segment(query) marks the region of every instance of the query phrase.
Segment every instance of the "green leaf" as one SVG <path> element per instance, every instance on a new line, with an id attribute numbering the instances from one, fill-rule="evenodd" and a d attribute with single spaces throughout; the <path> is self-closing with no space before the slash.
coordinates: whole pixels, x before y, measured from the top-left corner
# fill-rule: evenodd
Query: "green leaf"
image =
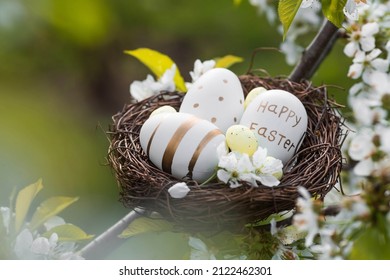
<path id="1" fill-rule="evenodd" d="M 58 234 L 59 241 L 64 242 L 73 242 L 82 241 L 90 239 L 94 237 L 93 235 L 89 235 L 83 231 L 83 230 L 76 226 L 72 224 L 63 224 L 65 225 L 60 225 L 53 228 L 49 231 L 45 232 L 42 236 L 48 238 L 54 233 Z"/>
<path id="2" fill-rule="evenodd" d="M 50 218 L 56 215 L 73 203 L 78 200 L 78 197 L 72 198 L 74 197 L 65 197 L 60 196 L 56 197 L 53 197 L 46 200 L 40 204 L 40 205 L 35 212 L 31 220 L 30 224 L 30 228 L 31 230 L 35 230 L 37 228 Z"/>
<path id="3" fill-rule="evenodd" d="M 132 56 L 136 58 L 146 66 L 159 78 L 164 74 L 166 70 L 170 69 L 175 62 L 168 56 L 157 51 L 151 49 L 145 48 L 140 48 L 135 50 L 125 50 L 124 53 Z M 183 77 L 182 77 L 178 68 L 176 68 L 176 72 L 174 77 L 174 81 L 176 86 L 178 90 L 183 91 L 187 91 L 184 81 Z"/>
<path id="4" fill-rule="evenodd" d="M 236 5 L 237 6 L 241 4 L 242 2 L 242 0 L 233 0 L 235 6 Z"/>
<path id="5" fill-rule="evenodd" d="M 279 3 L 278 8 L 278 12 L 280 20 L 283 26 L 284 33 L 283 35 L 283 39 L 285 39 L 287 33 L 291 25 L 291 24 L 295 17 L 297 13 L 302 2 L 302 0 L 280 0 Z"/>
<path id="6" fill-rule="evenodd" d="M 18 192 L 15 205 L 15 229 L 16 233 L 18 233 L 25 220 L 25 218 L 29 210 L 31 204 L 33 200 L 36 196 L 39 191 L 43 189 L 42 180 L 40 179 L 35 183 L 30 185 L 24 188 Z"/>
<path id="7" fill-rule="evenodd" d="M 390 259 L 390 242 L 387 236 L 384 235 L 381 231 L 376 228 L 368 228 L 361 233 L 361 235 L 357 239 L 354 244 L 351 252 L 350 259 L 361 260 L 386 260 Z"/>
<path id="8" fill-rule="evenodd" d="M 165 220 L 159 219 L 153 219 L 141 217 L 133 221 L 119 236 L 121 238 L 127 238 L 141 234 L 151 232 L 161 232 L 170 231 L 173 229 L 173 225 L 169 222 Z"/>
<path id="9" fill-rule="evenodd" d="M 216 58 L 215 60 L 216 62 L 215 68 L 228 68 L 237 63 L 239 63 L 243 61 L 243 58 L 237 56 L 231 55 L 226 55 L 226 56 L 220 58 Z"/>
<path id="10" fill-rule="evenodd" d="M 345 18 L 345 16 L 343 12 L 343 9 L 346 4 L 347 0 L 323 0 L 321 1 L 322 5 L 322 9 L 323 13 L 328 20 L 332 22 L 335 26 L 340 27 L 341 27 L 343 22 Z"/>

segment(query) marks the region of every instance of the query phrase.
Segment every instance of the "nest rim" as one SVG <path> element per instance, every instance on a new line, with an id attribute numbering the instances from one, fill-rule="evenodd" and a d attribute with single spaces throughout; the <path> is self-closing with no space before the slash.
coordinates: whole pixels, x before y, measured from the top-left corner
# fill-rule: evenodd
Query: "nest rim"
<path id="1" fill-rule="evenodd" d="M 143 151 L 139 142 L 139 132 L 143 123 L 154 109 L 168 104 L 178 110 L 185 94 L 177 92 L 164 92 L 141 101 L 125 105 L 122 110 L 112 117 L 113 122 L 107 133 L 109 137 L 108 162 L 114 172 L 119 187 L 120 201 L 125 207 L 132 209 L 143 209 L 149 212 L 157 212 L 165 219 L 174 223 L 179 230 L 194 232 L 222 230 L 239 231 L 247 224 L 254 224 L 276 213 L 293 210 L 299 194 L 297 190 L 298 185 L 305 187 L 313 197 L 321 199 L 335 186 L 338 181 L 342 165 L 341 146 L 344 138 L 343 123 L 338 114 L 338 104 L 328 99 L 326 86 L 314 87 L 308 80 L 297 83 L 282 77 L 261 77 L 249 74 L 239 76 L 245 96 L 255 87 L 263 86 L 267 89 L 281 89 L 291 92 L 301 100 L 308 114 L 308 128 L 302 144 L 291 159 L 283 167 L 283 176 L 279 185 L 275 187 L 260 186 L 256 188 L 242 181 L 242 187 L 232 189 L 224 182 L 213 182 L 203 185 L 189 179 L 178 180 L 154 166 Z M 186 182 L 191 190 L 186 197 L 179 199 L 172 198 L 168 192 L 169 187 L 180 182 Z"/>

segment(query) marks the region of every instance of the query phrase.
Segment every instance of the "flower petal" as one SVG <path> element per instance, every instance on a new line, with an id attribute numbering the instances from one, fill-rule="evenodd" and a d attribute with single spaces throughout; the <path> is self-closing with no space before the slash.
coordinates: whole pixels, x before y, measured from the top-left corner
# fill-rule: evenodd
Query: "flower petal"
<path id="1" fill-rule="evenodd" d="M 389 61 L 384 59 L 379 58 L 375 58 L 371 63 L 372 66 L 377 70 L 381 72 L 387 73 L 386 72 L 388 71 L 389 67 Z"/>
<path id="2" fill-rule="evenodd" d="M 220 169 L 217 171 L 217 175 L 218 179 L 226 184 L 227 184 L 231 177 L 231 173 L 227 172 L 226 170 Z"/>
<path id="3" fill-rule="evenodd" d="M 236 169 L 237 168 L 238 160 L 235 153 L 232 152 L 225 156 L 222 156 L 219 160 L 218 167 L 225 169 L 230 172 Z"/>
<path id="4" fill-rule="evenodd" d="M 348 77 L 352 78 L 353 79 L 357 79 L 362 75 L 363 69 L 363 64 L 359 63 L 355 63 L 351 65 L 348 72 Z"/>
<path id="5" fill-rule="evenodd" d="M 360 39 L 360 44 L 363 51 L 367 52 L 373 50 L 375 47 L 375 38 L 373 37 L 364 37 Z"/>
<path id="6" fill-rule="evenodd" d="M 274 175 L 268 174 L 260 174 L 262 175 L 258 175 L 259 180 L 262 184 L 262 185 L 266 186 L 271 187 L 279 185 L 280 181 L 273 176 Z"/>
<path id="7" fill-rule="evenodd" d="M 240 174 L 244 173 L 248 173 L 252 171 L 254 169 L 251 161 L 249 155 L 244 153 L 239 159 L 237 166 L 237 169 Z"/>
<path id="8" fill-rule="evenodd" d="M 177 183 L 169 188 L 168 191 L 168 192 L 172 198 L 176 198 L 178 199 L 183 198 L 187 195 L 190 190 L 186 183 L 182 182 L 181 183 Z"/>
<path id="9" fill-rule="evenodd" d="M 222 157 L 227 155 L 228 153 L 228 148 L 226 144 L 226 141 L 223 141 L 219 146 L 218 144 L 217 151 L 217 155 L 218 159 L 221 159 Z"/>
<path id="10" fill-rule="evenodd" d="M 371 22 L 364 24 L 361 29 L 361 35 L 365 37 L 372 36 L 378 33 L 379 31 L 379 24 L 376 22 Z M 353 2 L 355 1 L 350 1 Z"/>
<path id="11" fill-rule="evenodd" d="M 154 94 L 152 88 L 151 90 L 151 86 L 150 81 L 149 83 L 150 78 L 145 79 L 147 80 L 141 81 L 134 81 L 130 86 L 130 91 L 131 95 L 136 101 L 140 101 L 145 99 L 153 95 Z M 152 76 L 148 75 L 150 77 L 153 79 Z"/>
<path id="12" fill-rule="evenodd" d="M 32 242 L 30 250 L 35 254 L 42 255 L 48 255 L 50 250 L 50 244 L 48 239 L 44 237 L 38 237 Z"/>
<path id="13" fill-rule="evenodd" d="M 20 232 L 16 238 L 15 242 L 14 251 L 16 255 L 19 259 L 25 259 L 30 257 L 31 253 L 30 249 L 33 242 L 33 238 L 32 234 L 28 229 L 24 229 L 24 230 Z"/>
<path id="14" fill-rule="evenodd" d="M 358 20 L 359 16 L 358 6 L 357 4 L 358 0 L 348 0 L 343 9 L 344 14 L 346 15 L 348 19 L 353 21 Z"/>
<path id="15" fill-rule="evenodd" d="M 258 148 L 254 154 L 252 155 L 252 159 L 254 167 L 257 168 L 261 168 L 263 165 L 266 159 L 267 155 L 267 150 L 266 148 L 258 147 Z"/>
<path id="16" fill-rule="evenodd" d="M 374 169 L 374 163 L 371 158 L 369 158 L 359 162 L 354 168 L 353 170 L 356 175 L 361 176 L 369 176 L 372 172 Z"/>
<path id="17" fill-rule="evenodd" d="M 372 137 L 370 134 L 362 133 L 357 135 L 352 139 L 352 140 L 348 149 L 348 153 L 350 157 L 354 160 L 358 161 L 362 160 L 368 156 L 372 151 L 374 148 L 372 142 Z"/>
<path id="18" fill-rule="evenodd" d="M 344 54 L 348 56 L 349 57 L 354 57 L 357 52 L 359 51 L 359 46 L 357 42 L 351 41 L 344 47 Z"/>

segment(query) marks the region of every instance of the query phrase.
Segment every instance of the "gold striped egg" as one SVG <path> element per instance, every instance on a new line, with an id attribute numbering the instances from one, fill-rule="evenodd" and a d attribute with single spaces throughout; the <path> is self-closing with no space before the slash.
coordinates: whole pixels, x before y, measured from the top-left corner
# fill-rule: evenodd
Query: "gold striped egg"
<path id="1" fill-rule="evenodd" d="M 143 125 L 140 132 L 140 141 L 142 148 L 153 164 L 163 171 L 172 174 L 176 179 L 181 179 L 187 176 L 198 182 L 202 182 L 208 179 L 213 174 L 218 163 L 217 150 L 218 145 L 225 141 L 225 136 L 219 128 L 210 122 L 199 118 L 193 115 L 185 113 L 170 113 L 168 114 L 158 114 L 149 118 Z"/>

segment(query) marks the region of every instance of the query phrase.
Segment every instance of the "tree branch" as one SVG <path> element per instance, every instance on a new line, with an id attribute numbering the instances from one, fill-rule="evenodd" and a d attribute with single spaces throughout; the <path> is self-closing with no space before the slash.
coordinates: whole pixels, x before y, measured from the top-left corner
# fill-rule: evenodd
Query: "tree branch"
<path id="1" fill-rule="evenodd" d="M 132 211 L 92 241 L 79 251 L 80 255 L 86 259 L 95 260 L 104 258 L 105 257 L 123 243 L 127 240 L 125 239 L 117 237 L 128 227 L 128 225 L 132 222 L 142 214 L 143 214 L 145 210 L 137 209 Z"/>
<path id="2" fill-rule="evenodd" d="M 337 40 L 340 36 L 339 29 L 329 21 L 326 19 L 321 29 L 317 35 L 303 53 L 300 61 L 290 75 L 289 79 L 295 82 L 299 82 L 303 79 L 309 80 L 314 74 L 320 65 L 329 53 Z"/>

